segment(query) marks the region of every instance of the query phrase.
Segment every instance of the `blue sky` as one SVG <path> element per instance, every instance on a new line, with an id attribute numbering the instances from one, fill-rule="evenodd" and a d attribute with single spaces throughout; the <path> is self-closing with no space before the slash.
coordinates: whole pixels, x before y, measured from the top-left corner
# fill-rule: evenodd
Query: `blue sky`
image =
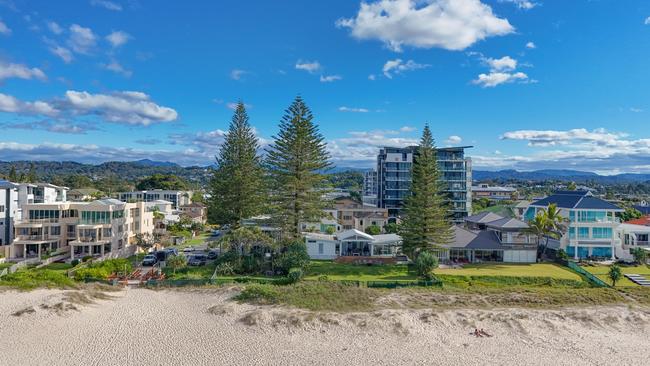
<path id="1" fill-rule="evenodd" d="M 439 146 L 470 145 L 475 169 L 518 169 L 567 168 L 609 173 L 650 171 L 650 1 L 581 0 L 450 0 L 206 1 L 89 0 L 51 1 L 0 0 L 0 159 L 71 160 L 87 162 L 149 158 L 176 162 L 183 165 L 211 163 L 232 115 L 231 104 L 241 98 L 249 107 L 250 118 L 263 144 L 270 142 L 285 108 L 298 93 L 310 104 L 337 166 L 371 167 L 380 146 L 402 146 L 416 142 L 425 123 L 430 124 Z"/>

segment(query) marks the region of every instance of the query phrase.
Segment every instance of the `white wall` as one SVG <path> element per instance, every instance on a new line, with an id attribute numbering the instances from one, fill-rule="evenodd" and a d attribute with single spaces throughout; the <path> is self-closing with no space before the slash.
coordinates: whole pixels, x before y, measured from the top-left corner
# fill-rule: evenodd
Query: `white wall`
<path id="1" fill-rule="evenodd" d="M 336 248 L 336 242 L 328 240 L 319 240 L 309 239 L 306 243 L 308 255 L 313 259 L 335 259 L 337 256 L 335 252 Z M 321 244 L 322 246 L 322 252 L 318 250 Z"/>
<path id="2" fill-rule="evenodd" d="M 504 262 L 515 263 L 536 263 L 536 256 L 537 250 L 504 250 Z"/>

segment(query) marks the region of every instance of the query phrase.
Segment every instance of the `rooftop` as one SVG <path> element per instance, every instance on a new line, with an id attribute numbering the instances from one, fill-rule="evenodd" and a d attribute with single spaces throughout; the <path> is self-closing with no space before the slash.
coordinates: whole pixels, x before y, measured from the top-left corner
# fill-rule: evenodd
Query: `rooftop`
<path id="1" fill-rule="evenodd" d="M 623 211 L 621 208 L 611 203 L 599 198 L 595 197 L 588 191 L 558 191 L 553 194 L 540 200 L 531 203 L 531 206 L 546 207 L 551 204 L 556 204 L 559 208 L 574 209 L 612 210 L 617 211 Z"/>

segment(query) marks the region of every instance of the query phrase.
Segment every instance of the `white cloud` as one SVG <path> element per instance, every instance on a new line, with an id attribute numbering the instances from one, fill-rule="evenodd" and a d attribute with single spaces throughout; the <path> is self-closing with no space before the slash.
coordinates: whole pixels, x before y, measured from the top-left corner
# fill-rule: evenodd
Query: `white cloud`
<path id="1" fill-rule="evenodd" d="M 70 63 L 73 59 L 73 57 L 72 52 L 68 49 L 64 47 L 62 47 L 58 45 L 52 44 L 49 48 L 50 52 L 57 56 L 66 63 Z"/>
<path id="2" fill-rule="evenodd" d="M 645 25 L 650 25 L 650 16 L 646 18 L 644 22 Z"/>
<path id="3" fill-rule="evenodd" d="M 642 108 L 630 107 L 632 108 L 629 108 L 630 111 L 634 113 L 640 113 L 644 111 Z"/>
<path id="4" fill-rule="evenodd" d="M 113 48 L 116 48 L 121 46 L 127 43 L 132 37 L 127 33 L 123 31 L 112 31 L 107 37 L 106 35 L 106 40 L 110 43 Z"/>
<path id="5" fill-rule="evenodd" d="M 248 72 L 244 70 L 238 69 L 232 69 L 230 73 L 230 78 L 234 80 L 241 80 L 241 79 L 244 75 L 248 74 Z"/>
<path id="6" fill-rule="evenodd" d="M 6 128 L 30 130 L 44 130 L 50 132 L 65 134 L 85 134 L 89 131 L 98 129 L 97 127 L 88 123 L 76 123 L 68 121 L 62 121 L 46 119 L 46 120 L 22 123 L 7 123 L 2 126 Z"/>
<path id="7" fill-rule="evenodd" d="M 119 92 L 115 92 L 111 94 L 93 94 L 83 91 L 78 91 L 70 90 L 65 93 L 65 105 L 71 112 L 79 114 L 92 114 L 97 115 L 108 122 L 147 126 L 154 123 L 175 121 L 178 117 L 177 112 L 172 108 L 161 106 L 151 101 L 149 96 L 145 93 L 129 91 Z"/>
<path id="8" fill-rule="evenodd" d="M 592 143 L 603 146 L 607 145 L 616 146 L 619 140 L 628 135 L 623 133 L 611 133 L 602 128 L 589 131 L 583 128 L 575 129 L 563 131 L 553 130 L 520 130 L 507 132 L 502 135 L 500 139 L 507 140 L 527 140 L 530 146 L 544 146 L 565 145 L 574 142 L 585 142 Z"/>
<path id="9" fill-rule="evenodd" d="M 535 7 L 539 4 L 534 1 L 528 0 L 499 0 L 500 2 L 505 3 L 511 3 L 518 7 L 520 9 L 529 10 Z"/>
<path id="10" fill-rule="evenodd" d="M 11 78 L 29 79 L 33 79 L 46 80 L 47 78 L 44 72 L 38 68 L 30 68 L 25 65 L 21 64 L 8 63 L 0 60 L 0 81 Z"/>
<path id="11" fill-rule="evenodd" d="M 53 33 L 57 35 L 60 35 L 62 32 L 63 34 L 63 28 L 57 23 L 53 21 L 50 21 L 46 23 L 46 24 L 49 30 Z"/>
<path id="12" fill-rule="evenodd" d="M 451 135 L 453 136 L 449 136 L 445 141 L 446 144 L 452 145 L 456 145 L 461 143 L 462 142 L 462 138 L 461 137 L 456 135 Z"/>
<path id="13" fill-rule="evenodd" d="M 403 72 L 408 71 L 426 68 L 431 66 L 427 64 L 421 64 L 417 63 L 412 60 L 408 60 L 405 64 L 402 59 L 396 59 L 394 60 L 390 60 L 385 63 L 382 70 L 384 75 L 391 80 L 394 74 L 399 74 Z"/>
<path id="14" fill-rule="evenodd" d="M 349 165 L 369 166 L 374 160 L 375 162 L 380 148 L 388 146 L 395 147 L 403 147 L 418 144 L 418 140 L 414 138 L 400 136 L 405 131 L 387 130 L 374 130 L 372 131 L 352 131 L 348 133 L 349 136 L 328 141 L 327 147 L 335 163 Z"/>
<path id="15" fill-rule="evenodd" d="M 368 74 L 368 79 L 372 81 L 376 80 L 376 75 L 374 74 L 370 74 L 369 76 Z"/>
<path id="16" fill-rule="evenodd" d="M 369 110 L 365 108 L 359 108 L 342 106 L 338 108 L 339 111 L 344 112 L 348 112 L 365 113 L 369 112 Z"/>
<path id="17" fill-rule="evenodd" d="M 531 41 L 530 41 L 526 43 L 525 47 L 529 49 L 535 49 L 537 47 L 535 43 Z"/>
<path id="18" fill-rule="evenodd" d="M 516 69 L 517 65 L 517 61 L 509 56 L 505 56 L 499 59 L 489 58 L 485 59 L 486 64 L 490 67 L 491 71 L 510 71 Z"/>
<path id="19" fill-rule="evenodd" d="M 513 168 L 522 170 L 549 169 L 564 169 L 571 168 L 607 174 L 619 172 L 650 172 L 650 167 L 647 163 L 650 159 L 650 138 L 642 138 L 632 139 L 628 133 L 620 132 L 611 132 L 601 128 L 593 130 L 580 128 L 567 130 L 523 130 L 506 132 L 500 138 L 504 140 L 512 140 L 527 141 L 534 153 L 527 155 L 510 155 L 504 154 L 496 156 L 472 156 L 475 167 L 486 168 Z"/>
<path id="20" fill-rule="evenodd" d="M 326 83 L 331 82 L 337 81 L 342 79 L 342 77 L 338 75 L 332 75 L 324 76 L 326 75 L 321 75 L 320 78 L 320 82 Z"/>
<path id="21" fill-rule="evenodd" d="M 12 32 L 12 31 L 4 22 L 0 21 L 0 34 L 4 35 L 6 36 L 11 34 Z"/>
<path id="22" fill-rule="evenodd" d="M 84 54 L 88 54 L 92 48 L 94 48 L 96 41 L 96 36 L 90 28 L 83 27 L 77 24 L 74 24 L 69 27 L 70 32 L 70 36 L 68 40 L 68 44 L 72 50 L 78 53 Z"/>
<path id="23" fill-rule="evenodd" d="M 116 11 L 121 11 L 123 7 L 119 4 L 115 2 L 106 0 L 90 0 L 90 4 L 97 7 L 102 7 L 109 10 Z"/>
<path id="24" fill-rule="evenodd" d="M 322 67 L 318 61 L 304 61 L 300 60 L 296 63 L 295 68 L 297 69 L 306 71 L 310 73 L 314 73 L 320 70 L 321 70 Z"/>
<path id="25" fill-rule="evenodd" d="M 511 73 L 503 72 L 491 72 L 488 74 L 479 74 L 478 78 L 471 82 L 484 88 L 489 87 L 494 87 L 500 85 L 500 84 L 511 83 L 518 81 L 521 82 L 525 82 L 528 80 L 528 76 L 522 72 Z"/>
<path id="26" fill-rule="evenodd" d="M 419 48 L 431 48 L 436 47 L 451 50 L 462 50 L 481 40 L 494 36 L 506 35 L 515 31 L 507 19 L 500 18 L 494 15 L 490 6 L 484 4 L 479 0 L 381 0 L 374 3 L 362 2 L 356 17 L 347 19 L 343 18 L 337 21 L 337 26 L 349 28 L 352 36 L 358 39 L 377 39 L 384 42 L 389 48 L 395 51 L 401 51 L 403 44 Z"/>
<path id="27" fill-rule="evenodd" d="M 55 116 L 60 112 L 56 108 L 49 103 L 41 101 L 28 102 L 22 101 L 10 95 L 0 93 L 0 112 L 13 113 L 20 115 L 34 115 Z"/>
<path id="28" fill-rule="evenodd" d="M 131 77 L 132 75 L 132 71 L 125 68 L 116 60 L 112 60 L 107 64 L 103 64 L 102 67 L 117 74 L 121 75 L 127 78 Z"/>

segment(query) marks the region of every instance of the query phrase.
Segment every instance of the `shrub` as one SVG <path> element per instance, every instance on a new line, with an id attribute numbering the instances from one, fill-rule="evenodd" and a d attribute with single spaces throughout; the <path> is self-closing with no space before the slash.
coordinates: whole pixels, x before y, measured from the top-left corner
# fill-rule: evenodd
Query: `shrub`
<path id="1" fill-rule="evenodd" d="M 557 251 L 557 255 L 556 255 L 558 259 L 565 261 L 568 259 L 568 255 L 564 249 L 560 249 Z"/>
<path id="2" fill-rule="evenodd" d="M 89 263 L 88 267 L 76 270 L 74 274 L 76 280 L 93 279 L 106 279 L 111 275 L 115 273 L 127 272 L 127 273 L 132 271 L 132 264 L 126 259 L 109 259 L 104 261 Z"/>
<path id="3" fill-rule="evenodd" d="M 182 255 L 175 255 L 170 257 L 167 261 L 167 265 L 168 265 L 173 269 L 173 273 L 175 274 L 177 269 L 178 269 L 182 268 L 186 266 L 188 261 L 186 256 L 181 254 Z"/>
<path id="4" fill-rule="evenodd" d="M 612 286 L 616 286 L 616 282 L 617 282 L 621 279 L 622 275 L 621 269 L 620 269 L 619 265 L 615 264 L 613 264 L 612 266 L 611 264 L 608 274 L 608 276 L 612 282 Z"/>
<path id="5" fill-rule="evenodd" d="M 258 304 L 275 304 L 280 303 L 281 293 L 277 286 L 262 284 L 252 284 L 247 286 L 240 294 L 235 297 L 236 300 L 241 301 L 250 302 Z"/>
<path id="6" fill-rule="evenodd" d="M 646 250 L 637 247 L 630 250 L 630 252 L 633 256 L 636 263 L 641 265 L 642 264 L 646 264 L 646 263 L 648 259 L 648 253 Z"/>
<path id="7" fill-rule="evenodd" d="M 231 276 L 235 274 L 235 272 L 231 264 L 227 262 L 225 262 L 217 265 L 216 269 L 216 273 L 219 275 L 224 276 Z"/>
<path id="8" fill-rule="evenodd" d="M 283 273 L 288 273 L 290 269 L 295 268 L 304 269 L 309 265 L 310 260 L 305 243 L 302 241 L 293 241 L 286 245 L 283 252 L 281 253 L 274 259 L 276 268 Z"/>
<path id="9" fill-rule="evenodd" d="M 420 252 L 415 262 L 415 267 L 417 275 L 425 280 L 429 280 L 433 278 L 433 270 L 438 267 L 438 260 L 436 256 L 429 252 Z"/>
<path id="10" fill-rule="evenodd" d="M 79 259 L 75 259 L 71 261 L 71 265 L 74 267 L 78 265 L 80 262 L 80 260 Z"/>
<path id="11" fill-rule="evenodd" d="M 85 255 L 82 259 L 82 262 L 86 262 L 93 259 L 93 257 L 88 255 L 86 257 Z"/>
<path id="12" fill-rule="evenodd" d="M 44 269 L 22 269 L 14 273 L 3 276 L 0 280 L 0 285 L 4 285 L 24 289 L 32 289 L 40 287 L 55 288 L 64 288 L 75 287 L 75 282 L 60 271 Z"/>
<path id="13" fill-rule="evenodd" d="M 294 268 L 290 269 L 287 275 L 287 277 L 290 283 L 295 283 L 299 282 L 302 278 L 303 277 L 303 273 L 302 269 L 298 268 Z"/>

